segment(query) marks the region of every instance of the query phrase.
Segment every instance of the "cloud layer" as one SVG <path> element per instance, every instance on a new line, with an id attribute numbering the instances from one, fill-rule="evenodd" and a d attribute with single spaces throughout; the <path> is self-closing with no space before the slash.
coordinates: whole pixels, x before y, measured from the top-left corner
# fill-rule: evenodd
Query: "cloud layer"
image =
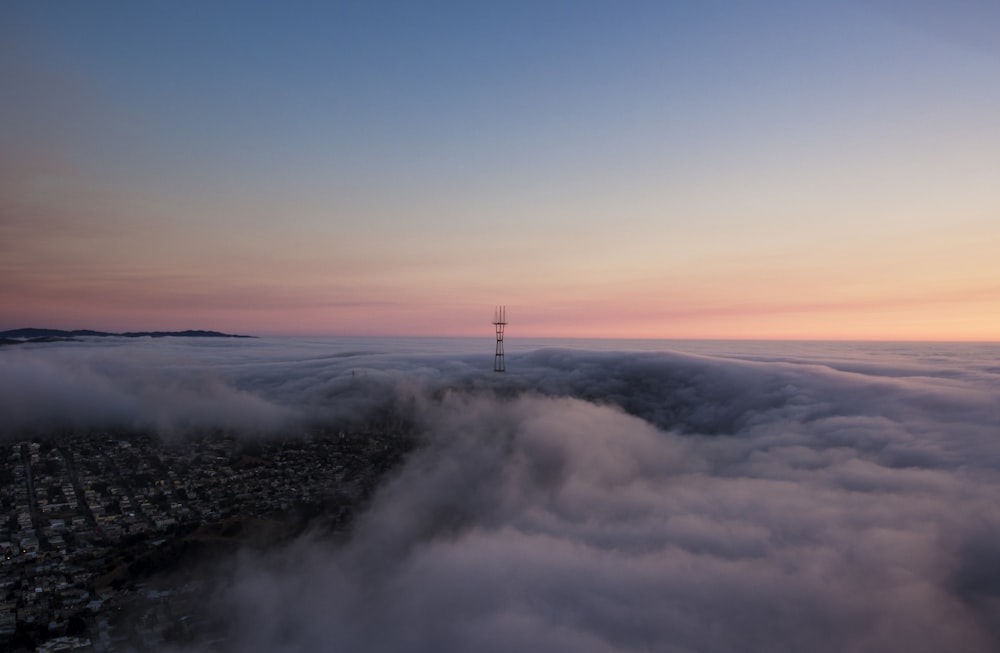
<path id="1" fill-rule="evenodd" d="M 380 352 L 371 343 L 338 349 L 261 342 L 245 346 L 147 343 L 4 352 L 4 427 L 9 431 L 45 423 L 31 397 L 44 397 L 69 424 L 118 419 L 175 432 L 198 425 L 279 430 L 360 415 L 377 406 L 395 405 L 411 413 L 427 442 L 380 490 L 347 544 L 337 546 L 317 536 L 304 537 L 281 550 L 241 556 L 217 578 L 211 603 L 229 626 L 227 650 L 240 651 L 764 651 L 994 651 L 1000 643 L 1000 446 L 1000 386 L 994 347 L 853 348 L 749 351 L 744 356 L 539 349 L 511 355 L 506 376 L 490 375 L 479 356 Z"/>

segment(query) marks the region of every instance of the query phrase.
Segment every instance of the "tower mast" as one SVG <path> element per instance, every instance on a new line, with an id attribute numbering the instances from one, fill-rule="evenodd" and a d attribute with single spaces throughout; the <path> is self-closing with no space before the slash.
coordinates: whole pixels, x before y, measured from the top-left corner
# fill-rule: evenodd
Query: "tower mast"
<path id="1" fill-rule="evenodd" d="M 505 306 L 499 306 L 495 308 L 493 324 L 496 330 L 496 350 L 494 362 L 494 372 L 505 372 L 504 349 L 503 345 L 504 333 L 504 328 L 507 324 L 505 316 Z"/>

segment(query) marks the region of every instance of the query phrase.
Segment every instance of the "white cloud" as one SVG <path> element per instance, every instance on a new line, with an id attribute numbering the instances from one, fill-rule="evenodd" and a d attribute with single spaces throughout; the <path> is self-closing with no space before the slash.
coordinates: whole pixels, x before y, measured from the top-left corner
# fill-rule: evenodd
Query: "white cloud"
<path id="1" fill-rule="evenodd" d="M 993 651 L 1000 646 L 1000 452 L 1000 387 L 996 372 L 961 351 L 929 363 L 918 348 L 904 365 L 902 352 L 866 363 L 823 354 L 755 360 L 662 353 L 541 350 L 509 356 L 510 375 L 495 375 L 473 355 L 400 355 L 367 351 L 341 354 L 258 342 L 248 347 L 195 348 L 178 344 L 3 352 L 4 425 L 44 424 L 42 404 L 58 405 L 64 417 L 168 424 L 167 431 L 205 425 L 298 424 L 357 416 L 384 404 L 408 411 L 427 441 L 381 489 L 344 546 L 312 535 L 272 552 L 243 555 L 219 578 L 211 601 L 230 627 L 227 649 L 235 651 L 700 651 Z"/>

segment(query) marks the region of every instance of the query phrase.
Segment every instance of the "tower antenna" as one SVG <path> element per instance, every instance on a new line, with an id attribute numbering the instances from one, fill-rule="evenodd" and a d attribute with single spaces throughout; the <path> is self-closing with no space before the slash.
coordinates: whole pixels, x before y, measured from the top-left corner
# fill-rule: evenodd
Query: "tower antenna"
<path id="1" fill-rule="evenodd" d="M 495 308 L 493 324 L 496 330 L 496 349 L 493 372 L 505 372 L 504 348 L 503 344 L 504 336 L 504 328 L 507 324 L 505 314 L 505 306 L 499 306 Z"/>

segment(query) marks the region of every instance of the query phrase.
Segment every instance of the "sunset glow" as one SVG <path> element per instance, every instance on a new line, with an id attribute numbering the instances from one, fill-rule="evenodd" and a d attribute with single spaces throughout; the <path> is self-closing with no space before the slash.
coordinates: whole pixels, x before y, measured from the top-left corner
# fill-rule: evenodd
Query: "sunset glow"
<path id="1" fill-rule="evenodd" d="M 684 3 L 339 3 L 284 6 L 181 2 L 133 8 L 129 3 L 7 2 L 0 14 L 0 306 L 0 328 L 207 329 L 266 335 L 489 335 L 493 304 L 509 306 L 510 335 L 550 337 L 783 339 L 1000 340 L 1000 41 L 1000 9 L 987 3 L 857 1 L 841 3 L 723 3 L 725 11 Z"/>

